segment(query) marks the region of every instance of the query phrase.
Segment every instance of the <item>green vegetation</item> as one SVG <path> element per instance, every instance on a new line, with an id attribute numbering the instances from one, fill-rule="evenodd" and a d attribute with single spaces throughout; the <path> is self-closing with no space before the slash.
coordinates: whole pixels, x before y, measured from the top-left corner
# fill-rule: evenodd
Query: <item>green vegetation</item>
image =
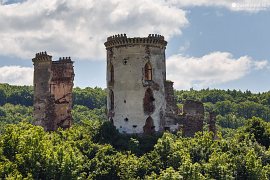
<path id="1" fill-rule="evenodd" d="M 33 87 L 29 86 L 13 86 L 6 84 L 0 84 L 0 105 L 4 105 L 4 104 L 8 103 L 16 105 L 19 104 L 25 106 L 32 106 L 33 104 Z M 84 89 L 78 88 L 74 88 L 73 91 L 73 98 L 74 104 L 78 105 L 82 105 L 87 107 L 91 109 L 97 108 L 101 108 L 105 106 L 106 100 L 106 92 L 102 89 L 97 87 L 93 88 L 88 87 Z"/>
<path id="2" fill-rule="evenodd" d="M 0 178 L 15 179 L 89 179 L 198 179 L 264 179 L 266 180 L 270 178 L 270 152 L 268 148 L 270 141 L 270 125 L 258 118 L 252 118 L 246 125 L 241 128 L 231 137 L 226 139 L 221 137 L 214 141 L 210 132 L 198 133 L 195 138 L 184 138 L 179 134 L 164 133 L 151 148 L 142 153 L 136 154 L 137 151 L 145 146 L 145 142 L 141 141 L 142 137 L 131 137 L 120 135 L 113 126 L 108 123 L 101 123 L 98 121 L 85 121 L 80 125 L 76 125 L 65 131 L 59 129 L 57 132 L 48 133 L 43 131 L 41 127 L 34 126 L 25 122 L 17 124 L 7 125 L 4 132 L 1 134 L 0 151 Z"/>
<path id="3" fill-rule="evenodd" d="M 254 94 L 249 91 L 241 92 L 243 91 L 229 90 L 218 90 L 214 89 L 214 90 L 205 89 L 198 91 L 192 89 L 189 91 L 175 91 L 177 101 L 180 105 L 186 100 L 198 100 L 204 103 L 205 108 L 206 112 L 214 111 L 217 115 L 217 123 L 223 128 L 230 128 L 235 129 L 244 125 L 247 119 L 254 117 L 258 117 L 270 123 L 270 90 L 269 92 Z"/>
<path id="4" fill-rule="evenodd" d="M 270 92 L 258 94 L 254 94 L 250 92 L 216 90 L 186 91 L 176 91 L 177 102 L 180 108 L 185 100 L 190 99 L 202 100 L 206 108 L 206 114 L 211 111 L 216 112 L 219 127 L 218 138 L 213 141 L 213 134 L 206 132 L 198 132 L 194 138 L 183 138 L 181 132 L 174 134 L 169 133 L 157 134 L 153 136 L 129 136 L 120 134 L 110 122 L 105 121 L 105 91 L 99 88 L 75 88 L 73 113 L 74 123 L 71 129 L 65 130 L 60 129 L 55 132 L 45 132 L 41 127 L 30 125 L 33 121 L 32 115 L 32 88 L 26 86 L 22 87 L 2 84 L 0 88 L 0 179 L 103 179 L 158 179 L 162 180 L 185 179 L 270 179 L 270 121 L 269 117 L 270 99 Z"/>

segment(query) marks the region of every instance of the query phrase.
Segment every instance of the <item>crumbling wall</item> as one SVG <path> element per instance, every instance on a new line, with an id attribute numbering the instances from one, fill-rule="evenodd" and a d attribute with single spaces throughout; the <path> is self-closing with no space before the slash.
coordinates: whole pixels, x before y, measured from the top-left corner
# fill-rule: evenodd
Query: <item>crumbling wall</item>
<path id="1" fill-rule="evenodd" d="M 183 135 L 187 137 L 192 137 L 194 136 L 196 132 L 204 130 L 203 129 L 204 112 L 204 108 L 203 103 L 197 101 L 193 101 L 189 100 L 185 102 L 183 106 L 183 117 L 184 115 L 183 124 Z"/>
<path id="2" fill-rule="evenodd" d="M 176 100 L 174 96 L 173 82 L 171 81 L 166 81 L 165 84 L 165 90 L 166 108 L 165 123 L 164 128 L 165 130 L 174 131 L 179 129 L 179 124 L 180 118 L 178 114 L 179 114 L 179 112 L 178 108 L 176 104 Z"/>
<path id="3" fill-rule="evenodd" d="M 144 111 L 145 114 L 150 115 L 154 112 L 155 108 L 155 107 L 154 103 L 155 99 L 153 95 L 153 91 L 149 88 L 148 88 L 145 93 L 145 95 L 143 99 L 143 103 Z"/>
<path id="4" fill-rule="evenodd" d="M 165 48 L 167 43 L 161 35 L 150 35 L 147 37 L 140 38 L 138 37 L 130 38 L 125 35 L 117 35 L 108 38 L 105 44 L 107 52 L 107 98 L 108 120 L 112 120 L 114 124 L 120 133 L 147 133 L 163 130 L 163 120 L 165 112 L 165 94 L 164 85 L 166 72 L 165 63 Z M 111 102 L 114 102 L 114 108 L 111 109 Z M 151 116 L 152 121 L 150 121 L 149 116 Z M 113 91 L 113 98 L 111 95 Z M 112 71 L 111 66 L 113 69 L 113 74 Z M 113 75 L 113 81 L 111 80 Z"/>
<path id="5" fill-rule="evenodd" d="M 46 131 L 51 131 L 55 130 L 60 127 L 62 128 L 66 128 L 70 127 L 72 119 L 71 114 L 72 98 L 72 94 L 73 82 L 74 76 L 73 63 L 70 58 L 64 58 L 57 61 L 52 61 L 52 57 L 45 52 L 41 52 L 36 54 L 35 58 L 33 58 L 34 68 L 34 117 L 36 120 L 36 125 L 43 126 Z"/>
<path id="6" fill-rule="evenodd" d="M 216 135 L 217 131 L 216 126 L 216 113 L 212 112 L 210 112 L 209 115 L 209 123 L 208 128 L 209 126 L 209 132 L 212 132 L 213 134 L 213 138 L 216 139 Z"/>
<path id="7" fill-rule="evenodd" d="M 54 127 L 56 128 L 60 127 L 63 128 L 67 128 L 71 126 L 72 118 L 71 114 L 72 102 L 72 93 L 74 74 L 73 68 L 73 64 L 70 58 L 63 58 L 58 61 L 54 61 L 52 64 L 52 68 L 53 76 L 50 85 L 51 94 L 54 96 L 55 107 L 55 111 L 56 117 L 54 121 Z"/>
<path id="8" fill-rule="evenodd" d="M 150 115 L 146 120 L 145 124 L 143 128 L 144 134 L 148 134 L 149 135 L 154 133 L 155 132 L 155 128 L 153 120 Z"/>
<path id="9" fill-rule="evenodd" d="M 42 52 L 36 54 L 35 58 L 33 58 L 34 68 L 34 111 L 33 115 L 36 120 L 35 124 L 38 125 L 42 126 L 47 130 L 52 128 L 53 120 L 55 116 L 54 111 L 53 97 L 51 95 L 49 90 L 50 88 L 50 82 L 52 77 L 51 70 L 52 56 L 48 56 L 46 52 Z"/>

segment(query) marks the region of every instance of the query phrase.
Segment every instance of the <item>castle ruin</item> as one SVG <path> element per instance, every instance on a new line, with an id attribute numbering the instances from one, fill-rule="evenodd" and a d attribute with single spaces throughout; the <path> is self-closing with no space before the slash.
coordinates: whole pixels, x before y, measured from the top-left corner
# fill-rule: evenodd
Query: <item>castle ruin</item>
<path id="1" fill-rule="evenodd" d="M 139 37 L 129 38 L 124 34 L 108 37 L 105 43 L 107 54 L 107 112 L 108 120 L 114 124 L 120 133 L 134 134 L 150 134 L 167 130 L 172 132 L 182 129 L 184 136 L 191 137 L 198 131 L 203 131 L 204 109 L 202 102 L 188 101 L 184 103 L 182 112 L 177 106 L 174 95 L 173 82 L 166 80 L 166 66 L 165 51 L 167 43 L 162 35 L 151 34 L 147 37 Z M 72 102 L 72 92 L 74 76 L 73 63 L 70 57 L 61 58 L 57 61 L 52 61 L 52 57 L 45 52 L 38 53 L 32 60 L 34 64 L 34 116 L 37 125 L 43 126 L 46 131 L 53 131 L 59 128 L 67 128 L 71 126 L 72 118 L 71 114 Z M 214 118 L 212 118 L 210 130 L 215 132 Z"/>
<path id="2" fill-rule="evenodd" d="M 74 76 L 73 63 L 70 57 L 61 58 L 57 61 L 52 61 L 52 57 L 45 52 L 35 54 L 37 55 L 32 59 L 34 66 L 34 119 L 36 120 L 35 124 L 43 127 L 47 131 L 54 131 L 60 127 L 64 129 L 71 126 L 72 118 L 71 114 L 72 102 L 72 92 Z"/>
<path id="3" fill-rule="evenodd" d="M 139 37 L 129 38 L 124 34 L 108 37 L 105 43 L 107 54 L 107 87 L 108 93 L 107 100 L 108 118 L 116 127 L 121 133 L 141 133 L 150 134 L 159 131 L 164 131 L 165 128 L 172 130 L 176 128 L 175 122 L 172 122 L 173 118 L 171 118 L 176 112 L 172 98 L 173 94 L 172 83 L 166 85 L 166 74 L 165 51 L 167 43 L 162 35 L 151 34 L 147 37 Z"/>

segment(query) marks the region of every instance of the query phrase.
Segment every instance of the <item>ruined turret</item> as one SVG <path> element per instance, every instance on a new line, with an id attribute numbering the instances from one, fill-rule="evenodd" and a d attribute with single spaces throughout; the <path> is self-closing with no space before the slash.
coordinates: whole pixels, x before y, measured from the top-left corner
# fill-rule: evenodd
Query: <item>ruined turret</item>
<path id="1" fill-rule="evenodd" d="M 139 37 L 129 38 L 124 34 L 112 36 L 107 38 L 105 45 L 107 52 L 107 89 L 108 93 L 107 100 L 108 118 L 116 127 L 121 133 L 143 133 L 150 134 L 164 129 L 164 120 L 166 108 L 165 91 L 166 70 L 165 63 L 165 51 L 167 43 L 162 35 L 151 34 L 147 37 Z"/>
<path id="2" fill-rule="evenodd" d="M 74 76 L 73 63 L 70 57 L 61 58 L 57 61 L 52 61 L 52 57 L 45 52 L 35 54 L 37 55 L 32 59 L 34 66 L 34 119 L 36 120 L 35 124 L 43 127 L 47 131 L 53 131 L 60 127 L 63 128 L 67 128 L 71 126 L 72 119 L 71 115 L 72 97 L 72 92 Z"/>

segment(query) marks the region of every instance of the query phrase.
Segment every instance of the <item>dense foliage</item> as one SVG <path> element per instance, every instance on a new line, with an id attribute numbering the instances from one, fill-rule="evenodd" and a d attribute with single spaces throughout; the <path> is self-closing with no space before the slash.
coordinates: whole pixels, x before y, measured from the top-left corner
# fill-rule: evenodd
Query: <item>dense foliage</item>
<path id="1" fill-rule="evenodd" d="M 74 104 L 79 105 L 85 106 L 91 109 L 98 108 L 105 106 L 106 100 L 106 93 L 103 89 L 95 87 L 96 88 L 92 88 L 88 87 L 84 89 L 78 88 L 74 88 L 73 92 Z"/>
<path id="2" fill-rule="evenodd" d="M 33 88 L 29 86 L 13 86 L 6 84 L 0 84 L 0 105 L 5 105 L 3 104 L 10 103 L 16 105 L 18 104 L 26 106 L 32 106 L 33 102 Z"/>
<path id="3" fill-rule="evenodd" d="M 183 138 L 180 133 L 175 135 L 170 133 L 164 133 L 151 148 L 141 154 L 137 154 L 137 150 L 146 145 L 141 141 L 142 137 L 132 137 L 120 135 L 112 125 L 108 122 L 104 123 L 94 120 L 82 122 L 82 125 L 76 125 L 68 130 L 64 131 L 60 129 L 53 133 L 44 132 L 42 128 L 26 123 L 21 123 L 14 125 L 7 125 L 4 132 L 1 134 L 0 149 L 0 178 L 15 179 L 87 179 L 212 179 L 264 179 L 266 180 L 270 178 L 270 150 L 268 149 L 270 141 L 270 128 L 269 123 L 265 122 L 258 118 L 252 118 L 246 125 L 239 129 L 232 137 L 225 139 L 221 137 L 214 141 L 212 134 L 207 132 L 199 133 L 193 138 Z M 113 146 L 115 141 L 122 141 L 123 146 Z"/>
<path id="4" fill-rule="evenodd" d="M 214 90 L 205 89 L 198 91 L 192 89 L 189 91 L 176 91 L 176 98 L 178 103 L 180 104 L 187 100 L 196 100 L 200 101 L 204 103 L 205 109 L 208 112 L 216 112 L 217 116 L 217 120 L 219 125 L 224 128 L 231 128 L 235 129 L 239 127 L 243 126 L 246 120 L 251 118 L 254 116 L 259 117 L 268 122 L 270 122 L 270 92 L 260 93 L 255 94 L 248 91 L 243 92 L 234 90 L 218 90 L 214 89 Z"/>
<path id="5" fill-rule="evenodd" d="M 33 87 L 31 86 L 13 86 L 6 84 L 0 84 L 0 105 L 4 105 L 4 104 L 8 103 L 16 105 L 19 104 L 23 106 L 32 106 L 33 104 Z M 91 109 L 104 107 L 106 102 L 106 92 L 102 89 L 97 87 L 93 88 L 88 87 L 84 89 L 78 88 L 74 88 L 73 91 L 73 103 L 77 105 L 82 105 L 87 107 Z"/>
<path id="6" fill-rule="evenodd" d="M 134 135 L 130 136 L 120 134 L 110 122 L 104 121 L 105 115 L 106 92 L 100 88 L 74 88 L 74 104 L 72 112 L 75 124 L 68 130 L 59 130 L 55 132 L 45 132 L 41 127 L 30 125 L 34 121 L 32 117 L 32 106 L 33 94 L 32 87 L 24 86 L 12 86 L 5 84 L 0 84 L 0 179 L 107 179 L 185 179 L 270 179 L 270 118 L 269 114 L 270 102 L 270 92 L 255 94 L 248 91 L 244 92 L 227 90 L 176 91 L 176 99 L 180 107 L 185 100 L 192 99 L 200 100 L 204 103 L 206 111 L 206 119 L 208 112 L 216 112 L 219 126 L 217 139 L 213 139 L 213 134 L 206 131 L 197 133 L 194 138 L 184 138 L 180 132 L 174 134 L 166 133 L 149 136 Z"/>

